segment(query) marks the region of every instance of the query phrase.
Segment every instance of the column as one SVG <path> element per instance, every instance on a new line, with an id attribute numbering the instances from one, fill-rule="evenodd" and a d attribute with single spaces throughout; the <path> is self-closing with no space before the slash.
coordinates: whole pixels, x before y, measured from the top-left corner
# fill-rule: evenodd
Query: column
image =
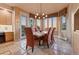
<path id="1" fill-rule="evenodd" d="M 61 30 L 61 17 L 57 17 L 57 33 L 60 34 Z"/>

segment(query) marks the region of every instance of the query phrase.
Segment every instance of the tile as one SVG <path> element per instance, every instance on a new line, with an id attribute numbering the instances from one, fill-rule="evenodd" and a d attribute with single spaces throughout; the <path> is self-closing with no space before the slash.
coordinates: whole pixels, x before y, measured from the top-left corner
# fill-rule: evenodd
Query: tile
<path id="1" fill-rule="evenodd" d="M 72 55 L 73 53 L 71 45 L 66 41 L 60 40 L 62 39 L 55 38 L 55 43 L 54 44 L 49 47 L 51 48 L 49 48 L 42 46 L 39 47 L 36 45 L 35 44 L 34 51 L 32 54 L 31 48 L 28 48 L 26 51 L 26 40 L 21 40 L 16 42 L 14 41 L 6 43 L 0 44 L 0 55 Z"/>

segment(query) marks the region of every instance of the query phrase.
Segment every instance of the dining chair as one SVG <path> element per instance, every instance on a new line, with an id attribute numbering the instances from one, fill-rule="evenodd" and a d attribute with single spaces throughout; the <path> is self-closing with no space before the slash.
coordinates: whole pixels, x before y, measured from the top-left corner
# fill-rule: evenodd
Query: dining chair
<path id="1" fill-rule="evenodd" d="M 48 49 L 49 47 L 48 37 L 51 36 L 49 34 L 51 30 L 51 28 L 49 28 L 48 33 L 43 36 L 43 46 L 46 42 Z"/>
<path id="2" fill-rule="evenodd" d="M 48 31 L 48 35 L 49 35 L 51 28 L 51 26 Z"/>
<path id="3" fill-rule="evenodd" d="M 54 33 L 56 29 L 55 27 L 54 27 L 51 34 L 51 44 L 50 42 L 51 46 L 53 44 L 55 40 L 54 39 Z"/>
<path id="4" fill-rule="evenodd" d="M 26 27 L 28 28 L 25 28 L 26 36 L 26 43 L 27 41 L 26 46 L 26 50 L 28 47 L 28 46 L 32 47 L 32 53 L 34 49 L 34 38 L 32 30 L 30 27 Z"/>

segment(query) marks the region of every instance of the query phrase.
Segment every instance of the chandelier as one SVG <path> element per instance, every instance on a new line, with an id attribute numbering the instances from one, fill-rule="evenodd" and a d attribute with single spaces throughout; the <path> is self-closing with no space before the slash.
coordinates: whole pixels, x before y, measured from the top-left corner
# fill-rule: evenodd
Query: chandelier
<path id="1" fill-rule="evenodd" d="M 47 13 L 46 15 L 43 11 L 42 13 L 42 4 L 40 2 L 40 13 L 37 12 L 35 15 L 35 19 L 43 19 L 47 18 Z"/>

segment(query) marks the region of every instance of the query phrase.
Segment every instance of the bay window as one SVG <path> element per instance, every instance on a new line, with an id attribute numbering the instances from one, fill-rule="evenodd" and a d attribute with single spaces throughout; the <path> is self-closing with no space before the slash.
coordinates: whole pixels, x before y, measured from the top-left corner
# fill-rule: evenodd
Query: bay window
<path id="1" fill-rule="evenodd" d="M 36 25 L 40 27 L 41 29 L 41 20 L 37 19 L 36 21 Z"/>
<path id="2" fill-rule="evenodd" d="M 29 22 L 29 26 L 32 27 L 33 27 L 34 23 L 34 19 L 32 18 L 30 18 Z"/>
<path id="3" fill-rule="evenodd" d="M 61 30 L 66 30 L 66 17 L 65 16 L 61 16 Z"/>
<path id="4" fill-rule="evenodd" d="M 56 17 L 52 17 L 52 23 L 53 27 L 57 28 L 57 18 Z"/>
<path id="5" fill-rule="evenodd" d="M 44 19 L 43 22 L 43 29 L 46 29 L 47 27 L 47 19 Z"/>

